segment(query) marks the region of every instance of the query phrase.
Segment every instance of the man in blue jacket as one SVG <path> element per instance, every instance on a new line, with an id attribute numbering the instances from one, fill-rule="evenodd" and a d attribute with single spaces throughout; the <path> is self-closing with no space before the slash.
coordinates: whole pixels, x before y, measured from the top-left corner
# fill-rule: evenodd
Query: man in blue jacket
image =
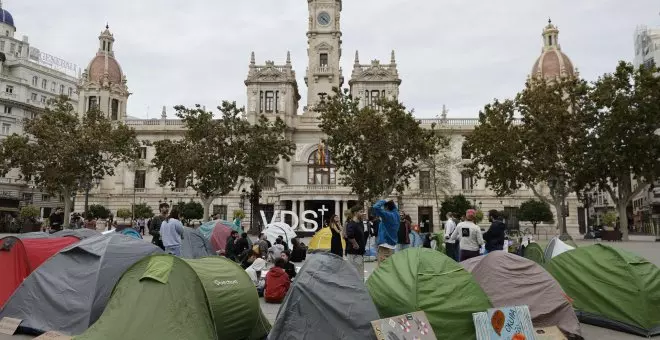
<path id="1" fill-rule="evenodd" d="M 378 264 L 390 257 L 393 254 L 398 242 L 398 232 L 401 218 L 396 205 L 393 201 L 379 200 L 373 207 L 375 215 L 381 217 L 381 223 L 379 224 L 377 244 L 378 244 L 378 253 L 377 258 Z"/>

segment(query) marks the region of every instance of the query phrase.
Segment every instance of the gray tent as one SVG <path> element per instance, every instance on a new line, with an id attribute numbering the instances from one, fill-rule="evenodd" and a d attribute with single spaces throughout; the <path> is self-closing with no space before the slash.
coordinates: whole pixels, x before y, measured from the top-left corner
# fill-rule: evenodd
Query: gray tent
<path id="1" fill-rule="evenodd" d="M 376 308 L 363 282 L 358 276 L 356 269 L 348 262 L 333 254 L 327 253 L 316 253 L 308 255 L 307 259 L 296 278 L 279 310 L 277 318 L 269 336 L 269 340 L 300 340 L 304 339 L 323 340 L 376 339 L 375 334 L 369 322 L 380 318 Z"/>
<path id="2" fill-rule="evenodd" d="M 113 288 L 124 272 L 136 262 L 148 255 L 162 252 L 159 248 L 147 242 L 115 233 L 85 239 L 62 250 L 43 264 L 24 281 L 0 311 L 0 318 L 11 317 L 23 320 L 18 332 L 37 334 L 52 330 L 71 335 L 79 335 L 100 317 L 106 305 Z"/>
<path id="3" fill-rule="evenodd" d="M 190 227 L 184 227 L 184 231 L 182 240 L 181 251 L 181 257 L 189 259 L 195 259 L 212 255 L 216 255 L 213 251 L 209 240 L 206 239 L 198 229 L 188 228 Z"/>
<path id="4" fill-rule="evenodd" d="M 52 234 L 53 237 L 57 237 L 72 236 L 76 237 L 82 240 L 88 238 L 96 236 L 101 235 L 98 231 L 85 228 L 81 228 L 83 229 L 67 229 L 56 232 Z"/>
<path id="5" fill-rule="evenodd" d="M 14 236 L 20 239 L 32 239 L 43 238 L 47 238 L 51 237 L 51 235 L 45 232 L 32 232 L 28 233 L 25 233 L 16 235 Z"/>
<path id="6" fill-rule="evenodd" d="M 580 329 L 579 322 L 571 304 L 558 282 L 540 265 L 533 261 L 519 256 L 502 251 L 494 251 L 485 256 L 480 256 L 460 263 L 466 270 L 470 272 L 488 296 L 494 307 L 501 307 L 519 305 L 528 305 L 534 326 L 538 327 L 557 326 L 564 332 L 580 336 Z"/>

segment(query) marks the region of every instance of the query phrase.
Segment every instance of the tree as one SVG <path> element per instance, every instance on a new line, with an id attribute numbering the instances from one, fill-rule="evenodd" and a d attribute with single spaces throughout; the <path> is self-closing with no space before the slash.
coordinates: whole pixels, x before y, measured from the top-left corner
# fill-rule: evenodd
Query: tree
<path id="1" fill-rule="evenodd" d="M 240 174 L 243 178 L 241 185 L 250 181 L 250 191 L 249 200 L 251 208 L 251 223 L 250 232 L 256 234 L 261 231 L 259 221 L 261 220 L 259 210 L 261 194 L 265 182 L 269 179 L 274 178 L 282 182 L 287 182 L 284 178 L 278 177 L 278 163 L 282 160 L 289 161 L 294 152 L 296 147 L 295 143 L 291 141 L 289 128 L 280 117 L 270 120 L 262 114 L 254 124 L 245 124 L 241 133 L 242 143 L 242 152 L 245 156 L 242 161 Z"/>
<path id="2" fill-rule="evenodd" d="M 618 216 L 617 215 L 614 211 L 608 211 L 607 213 L 602 216 L 602 223 L 606 225 L 611 228 L 613 228 L 615 225 L 617 221 Z"/>
<path id="3" fill-rule="evenodd" d="M 323 100 L 316 108 L 320 115 L 321 122 L 319 126 L 327 136 L 326 142 L 336 166 L 341 174 L 340 183 L 344 186 L 350 187 L 353 193 L 357 195 L 360 203 L 372 202 L 379 198 L 389 197 L 395 190 L 400 193 L 409 185 L 411 178 L 417 174 L 423 161 L 437 154 L 446 140 L 437 131 L 425 129 L 407 108 L 397 101 L 384 99 L 379 101 L 376 106 L 361 107 L 358 98 L 354 98 L 348 94 L 348 90 L 340 91 L 335 88 L 335 95 Z"/>
<path id="4" fill-rule="evenodd" d="M 243 118 L 244 109 L 237 107 L 235 102 L 224 101 L 218 108 L 221 113 L 221 119 L 214 119 L 212 112 L 206 111 L 199 105 L 192 109 L 181 106 L 175 106 L 177 117 L 182 119 L 186 127 L 186 132 L 182 140 L 164 140 L 155 142 L 156 154 L 152 162 L 153 166 L 159 170 L 159 184 L 164 185 L 169 185 L 173 188 L 180 187 L 183 180 L 186 187 L 191 187 L 196 191 L 202 200 L 204 210 L 203 219 L 208 220 L 210 212 L 210 206 L 215 198 L 227 195 L 236 187 L 245 157 L 244 149 L 241 145 L 249 140 L 242 138 L 247 124 Z"/>
<path id="5" fill-rule="evenodd" d="M 8 164 L 8 168 L 17 168 L 23 179 L 33 181 L 41 189 L 52 194 L 60 194 L 64 199 L 64 212 L 70 212 L 72 207 L 72 196 L 80 189 L 80 184 L 108 176 L 114 175 L 115 167 L 121 163 L 137 158 L 138 141 L 134 130 L 119 122 L 111 122 L 104 113 L 95 108 L 91 109 L 79 117 L 66 96 L 61 96 L 51 101 L 44 114 L 32 119 L 26 119 L 24 126 L 24 135 L 13 134 L 0 143 L 1 154 L 5 157 L 4 164 Z M 69 224 L 70 214 L 65 213 L 65 225 Z"/>
<path id="6" fill-rule="evenodd" d="M 187 202 L 180 201 L 175 206 L 181 214 L 182 221 L 185 225 L 189 221 L 203 218 L 204 214 L 204 207 L 198 202 L 191 201 Z"/>
<path id="7" fill-rule="evenodd" d="M 620 219 L 620 225 L 624 240 L 628 240 L 628 221 L 626 208 L 632 201 L 633 197 L 646 188 L 660 177 L 660 138 L 653 133 L 660 125 L 660 78 L 656 74 L 659 70 L 654 67 L 641 67 L 636 69 L 629 63 L 621 61 L 613 73 L 604 75 L 595 82 L 591 96 L 598 110 L 591 123 L 587 153 L 589 169 L 585 181 L 594 183 L 599 188 L 608 192 L 616 206 Z M 635 190 L 633 187 L 633 178 L 639 182 Z"/>
<path id="8" fill-rule="evenodd" d="M 436 210 L 440 215 L 440 220 L 444 220 L 446 217 L 446 213 L 442 215 L 441 204 L 441 197 L 448 197 L 453 190 L 454 184 L 452 180 L 452 172 L 461 161 L 461 160 L 452 156 L 449 147 L 451 139 L 447 138 L 444 145 L 446 148 L 438 150 L 438 153 L 427 158 L 422 161 L 422 166 L 429 171 L 431 188 L 435 200 Z"/>
<path id="9" fill-rule="evenodd" d="M 116 216 L 119 218 L 123 219 L 124 221 L 132 217 L 132 213 L 131 209 L 123 208 L 121 208 L 117 210 Z"/>
<path id="10" fill-rule="evenodd" d="M 111 213 L 110 210 L 105 207 L 104 206 L 95 204 L 96 205 L 90 205 L 88 210 L 89 212 L 90 217 L 98 219 L 108 219 Z"/>
<path id="11" fill-rule="evenodd" d="M 152 208 L 145 203 L 141 203 L 133 206 L 133 210 L 135 218 L 150 218 L 154 216 L 154 214 Z"/>
<path id="12" fill-rule="evenodd" d="M 563 78 L 550 81 L 531 79 L 526 83 L 526 87 L 516 96 L 515 100 L 495 101 L 485 106 L 479 115 L 479 124 L 467 138 L 466 147 L 473 156 L 471 169 L 486 180 L 486 184 L 499 196 L 509 195 L 525 187 L 531 190 L 538 199 L 554 206 L 558 215 L 558 226 L 563 238 L 567 237 L 567 232 L 563 217 L 565 201 L 570 193 L 580 189 L 585 156 L 584 141 L 586 137 L 587 123 L 593 113 L 594 108 L 588 97 L 589 87 L 585 81 L 577 78 Z"/>
<path id="13" fill-rule="evenodd" d="M 472 209 L 472 203 L 463 195 L 457 195 L 446 198 L 441 205 L 441 220 L 446 220 L 447 213 L 451 212 L 459 216 L 465 216 L 467 210 Z"/>
<path id="14" fill-rule="evenodd" d="M 553 215 L 547 202 L 539 201 L 532 199 L 522 203 L 519 210 L 518 215 L 519 220 L 524 221 L 528 221 L 533 224 L 534 234 L 536 234 L 537 224 L 544 222 L 549 223 L 553 222 Z"/>

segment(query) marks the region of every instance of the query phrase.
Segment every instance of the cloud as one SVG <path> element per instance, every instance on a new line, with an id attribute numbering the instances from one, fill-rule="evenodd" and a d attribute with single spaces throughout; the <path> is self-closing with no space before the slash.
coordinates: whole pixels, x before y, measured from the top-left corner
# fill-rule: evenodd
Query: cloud
<path id="1" fill-rule="evenodd" d="M 560 45 L 586 79 L 591 80 L 602 74 L 613 70 L 618 60 L 632 60 L 634 28 L 639 24 L 660 25 L 656 0 L 619 1 L 529 0 L 476 1 L 450 0 L 425 1 L 382 0 L 344 0 L 342 13 L 343 49 L 342 65 L 347 82 L 350 76 L 355 49 L 359 49 L 362 64 L 376 58 L 388 62 L 391 49 L 396 49 L 398 67 L 402 79 L 401 100 L 419 116 L 432 117 L 439 114 L 444 103 L 450 109 L 449 117 L 476 117 L 479 108 L 494 98 L 512 97 L 522 86 L 541 49 L 541 31 L 549 16 L 560 27 Z M 306 88 L 303 79 L 307 65 L 306 36 L 308 15 L 306 2 L 301 0 L 202 1 L 158 0 L 122 0 L 108 1 L 70 0 L 63 2 L 44 0 L 5 0 L 2 5 L 13 14 L 19 35 L 30 35 L 30 44 L 85 68 L 98 48 L 97 36 L 108 21 L 116 39 L 115 50 L 132 94 L 128 106 L 130 116 L 157 117 L 162 106 L 202 104 L 213 108 L 223 99 L 246 103 L 246 89 L 243 82 L 247 74 L 250 52 L 255 50 L 258 64 L 270 59 L 282 64 L 290 49 L 302 97 L 300 108 L 306 105 Z"/>

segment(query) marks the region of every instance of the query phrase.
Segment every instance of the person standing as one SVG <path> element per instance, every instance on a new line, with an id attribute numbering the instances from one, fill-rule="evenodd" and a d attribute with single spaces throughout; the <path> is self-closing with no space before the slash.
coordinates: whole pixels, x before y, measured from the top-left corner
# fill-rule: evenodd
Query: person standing
<path id="1" fill-rule="evenodd" d="M 64 213 L 63 209 L 58 207 L 59 208 L 56 208 L 55 212 L 49 216 L 49 221 L 50 233 L 54 233 L 55 232 L 60 231 L 63 229 L 64 221 Z"/>
<path id="2" fill-rule="evenodd" d="M 348 223 L 346 228 L 347 244 L 347 256 L 348 262 L 352 264 L 356 269 L 360 278 L 364 283 L 364 262 L 365 246 L 366 242 L 363 221 L 363 214 L 357 211 L 354 211 L 352 220 Z"/>
<path id="3" fill-rule="evenodd" d="M 171 212 L 167 219 L 162 223 L 160 230 L 160 235 L 162 239 L 162 242 L 166 252 L 177 256 L 181 256 L 181 250 L 182 238 L 184 231 L 184 227 L 180 220 L 180 215 L 178 209 L 174 208 Z"/>
<path id="4" fill-rule="evenodd" d="M 235 249 L 234 249 L 236 256 L 238 262 L 242 262 L 245 257 L 250 249 L 250 245 L 248 241 L 248 234 L 246 233 L 242 233 L 240 238 L 236 241 L 235 245 Z"/>
<path id="5" fill-rule="evenodd" d="M 397 238 L 398 238 L 397 251 L 401 251 L 406 249 L 410 247 L 410 239 L 411 221 L 409 216 L 404 213 L 406 212 L 401 211 L 400 216 L 401 218 L 398 231 Z"/>
<path id="6" fill-rule="evenodd" d="M 165 250 L 163 243 L 161 239 L 160 231 L 163 221 L 167 219 L 169 210 L 169 204 L 163 202 L 159 206 L 160 215 L 153 217 L 149 226 L 149 234 L 152 235 L 152 243 L 157 246 L 164 250 Z"/>
<path id="7" fill-rule="evenodd" d="M 338 215 L 333 215 L 329 222 L 329 226 L 332 234 L 331 243 L 331 253 L 339 256 L 343 258 L 344 252 L 342 242 L 342 227 L 340 223 Z"/>
<path id="8" fill-rule="evenodd" d="M 378 231 L 378 239 L 377 243 L 378 247 L 377 262 L 379 264 L 388 258 L 393 254 L 398 242 L 398 232 L 401 218 L 396 204 L 392 201 L 380 200 L 373 207 L 374 213 L 381 218 Z"/>
<path id="9" fill-rule="evenodd" d="M 238 232 L 234 230 L 232 230 L 226 242 L 225 256 L 233 261 L 236 261 L 237 257 L 236 248 L 236 244 L 238 237 Z"/>
<path id="10" fill-rule="evenodd" d="M 498 211 L 493 209 L 488 212 L 489 217 L 488 217 L 491 224 L 487 232 L 483 236 L 486 243 L 485 246 L 486 254 L 493 251 L 499 250 L 503 250 L 504 246 L 506 226 L 502 221 L 500 215 Z"/>
<path id="11" fill-rule="evenodd" d="M 145 229 L 146 223 L 145 219 L 141 217 L 142 218 L 139 218 L 137 222 L 138 227 L 138 231 L 143 237 L 145 234 Z"/>
<path id="12" fill-rule="evenodd" d="M 450 239 L 453 233 L 456 228 L 456 224 L 454 220 L 455 217 L 453 212 L 448 212 L 446 216 L 447 220 L 445 223 L 444 235 L 445 243 L 445 249 L 446 255 L 458 262 L 456 242 Z"/>
<path id="13" fill-rule="evenodd" d="M 474 223 L 476 219 L 476 211 L 472 209 L 469 209 L 466 214 L 465 221 L 458 224 L 451 236 L 450 240 L 456 240 L 460 239 L 459 246 L 460 244 L 460 251 L 459 260 L 463 261 L 479 256 L 480 249 L 484 242 L 483 236 L 480 228 Z"/>

